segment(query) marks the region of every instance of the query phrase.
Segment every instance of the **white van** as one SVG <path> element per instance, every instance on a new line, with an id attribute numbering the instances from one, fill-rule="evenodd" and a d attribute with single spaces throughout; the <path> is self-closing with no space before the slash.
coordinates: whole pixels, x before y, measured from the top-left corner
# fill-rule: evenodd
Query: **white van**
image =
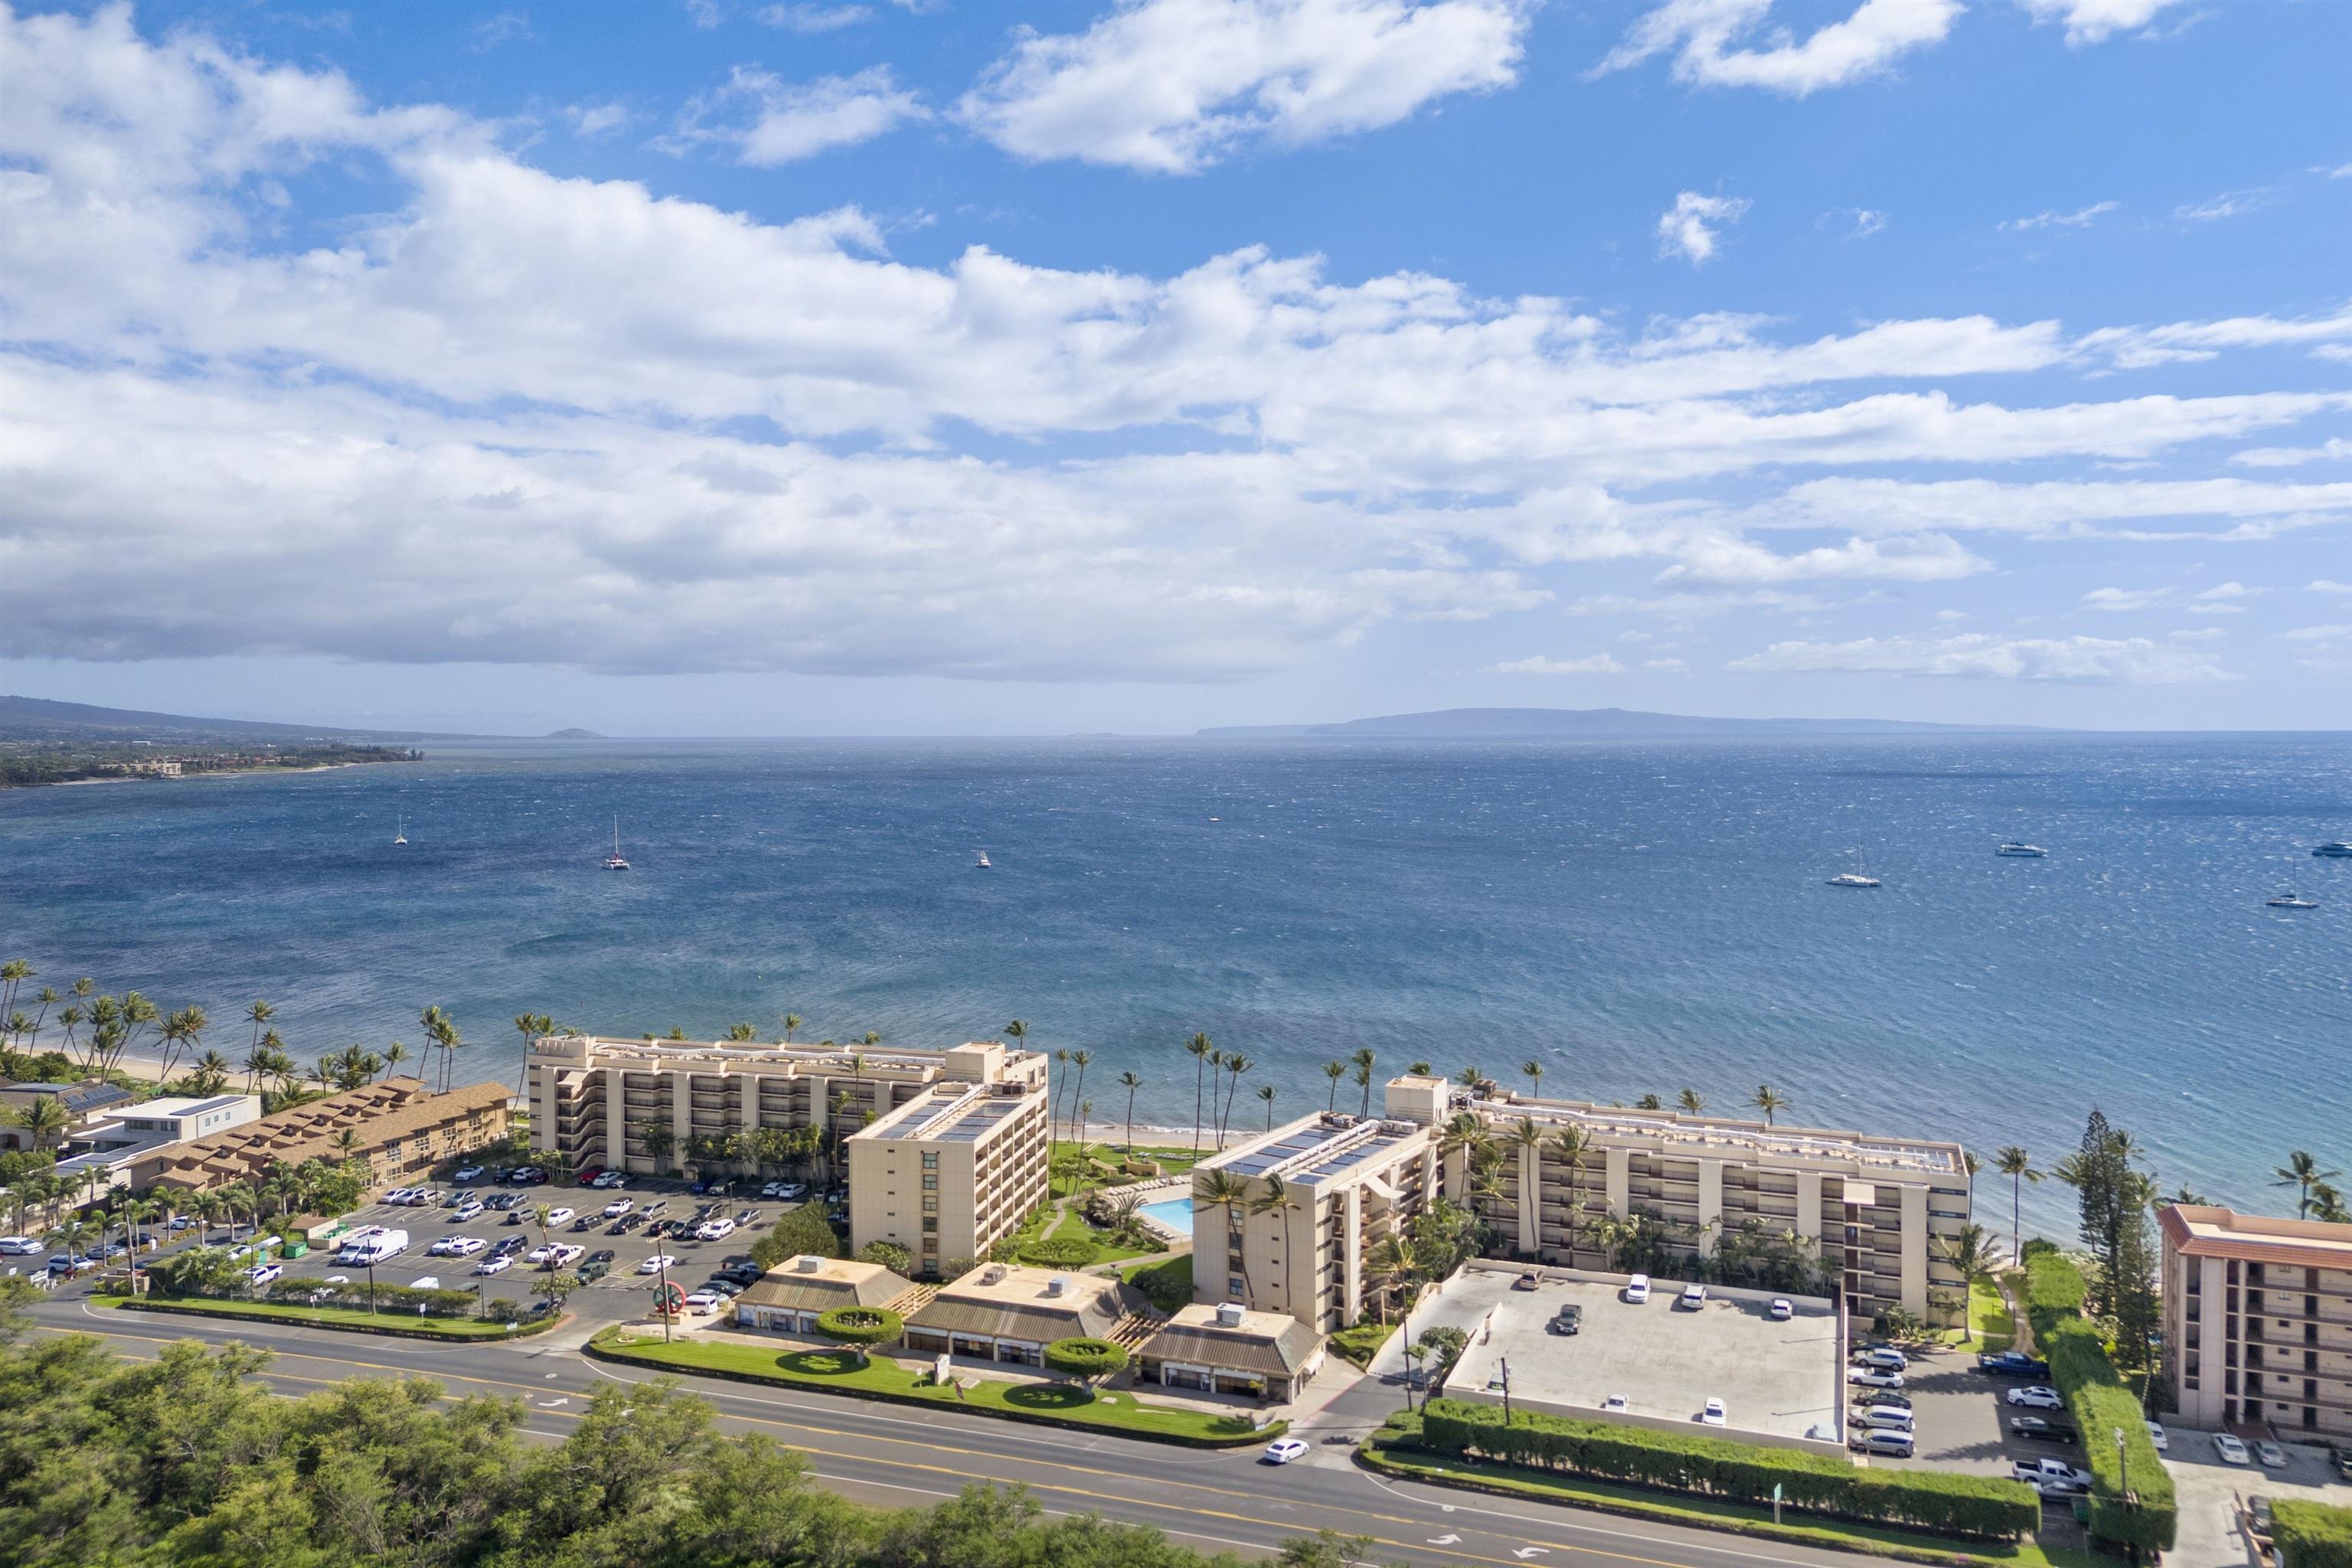
<path id="1" fill-rule="evenodd" d="M 1637 1273 L 1631 1276 L 1623 1292 L 1623 1299 L 1630 1303 L 1646 1303 L 1650 1295 L 1650 1278 L 1645 1274 Z"/>
<path id="2" fill-rule="evenodd" d="M 1861 1453 L 1900 1458 L 1909 1458 L 1915 1456 L 1916 1445 L 1911 1433 L 1885 1429 L 1865 1429 L 1857 1430 L 1850 1440 L 1849 1447 Z"/>
<path id="3" fill-rule="evenodd" d="M 1870 1428 L 1910 1433 L 1915 1430 L 1914 1412 L 1893 1406 L 1874 1405 L 1858 1410 L 1854 1415 L 1860 1424 Z"/>
<path id="4" fill-rule="evenodd" d="M 337 1263 L 345 1266 L 379 1265 L 406 1250 L 410 1241 L 409 1233 L 403 1229 L 384 1229 L 374 1234 L 353 1237 L 346 1243 L 337 1257 Z"/>
<path id="5" fill-rule="evenodd" d="M 44 1244 L 30 1237 L 0 1237 L 0 1256 L 12 1257 L 25 1257 L 39 1255 L 45 1250 Z"/>

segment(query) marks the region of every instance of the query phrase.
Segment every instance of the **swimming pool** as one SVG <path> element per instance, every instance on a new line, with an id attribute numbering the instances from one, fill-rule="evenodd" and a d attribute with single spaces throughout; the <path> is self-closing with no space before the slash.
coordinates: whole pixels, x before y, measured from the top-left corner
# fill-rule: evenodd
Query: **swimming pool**
<path id="1" fill-rule="evenodd" d="M 1190 1236 L 1192 1226 L 1192 1208 L 1190 1197 L 1180 1196 L 1139 1206 L 1139 1213 L 1180 1234 Z"/>

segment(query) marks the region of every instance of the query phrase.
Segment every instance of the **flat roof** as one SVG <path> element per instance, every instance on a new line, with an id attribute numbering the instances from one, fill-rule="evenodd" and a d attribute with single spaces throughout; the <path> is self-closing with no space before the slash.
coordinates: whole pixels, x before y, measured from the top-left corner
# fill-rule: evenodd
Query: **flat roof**
<path id="1" fill-rule="evenodd" d="M 851 1136 L 873 1142 L 976 1142 L 1024 1110 L 1029 1095 L 1001 1092 L 999 1087 L 959 1082 L 935 1087 Z"/>
<path id="2" fill-rule="evenodd" d="M 1577 1124 L 1592 1132 L 1614 1138 L 1644 1138 L 1688 1148 L 1692 1158 L 1705 1157 L 1711 1152 L 1855 1163 L 1868 1167 L 1959 1175 L 1965 1171 L 1961 1146 L 1952 1142 L 1896 1138 L 1843 1130 L 1770 1126 L 1763 1122 L 1660 1110 L 1654 1111 L 1563 1100 L 1523 1100 L 1515 1097 L 1474 1099 L 1471 1106 L 1485 1118 L 1507 1121 L 1528 1117 L 1539 1123 Z"/>
<path id="3" fill-rule="evenodd" d="M 1459 1321 L 1474 1308 L 1488 1314 L 1444 1385 L 1446 1394 L 1492 1402 L 1500 1396 L 1488 1391 L 1507 1358 L 1512 1399 L 1559 1415 L 1605 1419 L 1600 1405 L 1612 1395 L 1627 1399 L 1626 1415 L 1707 1432 L 1696 1418 L 1709 1397 L 1725 1401 L 1727 1436 L 1802 1440 L 1812 1428 L 1834 1425 L 1843 1376 L 1835 1308 L 1819 1298 L 1790 1297 L 1796 1315 L 1782 1322 L 1767 1316 L 1769 1293 L 1710 1289 L 1707 1304 L 1694 1311 L 1676 1307 L 1681 1282 L 1655 1281 L 1647 1304 L 1622 1300 L 1622 1278 L 1545 1268 L 1535 1290 L 1514 1289 L 1520 1268 L 1471 1265 L 1446 1282 L 1447 1321 Z M 1562 1306 L 1573 1303 L 1583 1310 L 1579 1333 L 1553 1335 L 1545 1327 Z"/>
<path id="4" fill-rule="evenodd" d="M 1312 1186 L 1344 1175 L 1351 1169 L 1426 1134 L 1427 1129 L 1418 1123 L 1326 1113 L 1307 1117 L 1200 1163 L 1194 1170 L 1222 1170 L 1244 1178 L 1280 1173 L 1286 1182 Z"/>
<path id="5" fill-rule="evenodd" d="M 2352 1269 L 2352 1224 L 2243 1215 L 2223 1206 L 2169 1205 L 2159 1209 L 2159 1222 L 2175 1249 L 2191 1256 L 2210 1256 L 2336 1269 Z"/>
<path id="6" fill-rule="evenodd" d="M 1000 1041 L 972 1041 L 941 1048 L 877 1047 L 809 1045 L 627 1038 L 593 1036 L 550 1036 L 532 1041 L 532 1049 L 557 1055 L 585 1045 L 593 1056 L 630 1057 L 663 1060 L 682 1065 L 701 1064 L 721 1068 L 771 1066 L 822 1068 L 842 1075 L 853 1075 L 853 1057 L 859 1059 L 866 1072 L 939 1069 L 950 1050 L 993 1047 L 1003 1051 L 1006 1062 L 1018 1062 L 1037 1053 L 1008 1047 Z"/>

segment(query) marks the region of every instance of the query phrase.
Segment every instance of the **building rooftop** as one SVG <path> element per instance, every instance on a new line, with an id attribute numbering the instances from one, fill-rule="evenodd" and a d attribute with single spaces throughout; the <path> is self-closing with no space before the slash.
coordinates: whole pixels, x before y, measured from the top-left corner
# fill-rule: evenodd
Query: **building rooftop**
<path id="1" fill-rule="evenodd" d="M 588 1036 L 550 1036 L 532 1042 L 537 1054 L 567 1055 L 584 1047 L 594 1057 L 629 1058 L 688 1068 L 705 1068 L 717 1071 L 782 1068 L 829 1076 L 854 1076 L 861 1068 L 868 1074 L 938 1071 L 949 1052 L 960 1049 L 995 1049 L 1009 1062 L 1024 1060 L 1037 1053 L 1006 1047 L 1002 1041 L 976 1041 L 938 1049 L 744 1043 L 666 1039 L 639 1039 Z"/>
<path id="2" fill-rule="evenodd" d="M 1316 1357 L 1323 1337 L 1287 1313 L 1240 1310 L 1238 1324 L 1224 1323 L 1220 1314 L 1233 1315 L 1226 1303 L 1192 1303 L 1181 1308 L 1139 1349 L 1139 1356 L 1276 1377 L 1294 1376 Z"/>
<path id="3" fill-rule="evenodd" d="M 2335 1269 L 2352 1269 L 2352 1224 L 2243 1215 L 2223 1206 L 2169 1205 L 2158 1209 L 2159 1223 L 2175 1249 L 2188 1255 L 2233 1258 L 2252 1261 Z"/>
<path id="4" fill-rule="evenodd" d="M 1512 1093 L 1487 1097 L 1459 1096 L 1456 1100 L 1484 1116 L 1505 1122 L 1528 1117 L 1543 1126 L 1580 1125 L 1591 1133 L 1612 1140 L 1649 1140 L 1703 1154 L 1716 1149 L 1726 1156 L 1808 1160 L 1901 1173 L 1957 1175 L 1965 1173 L 1964 1152 L 1958 1143 L 1895 1138 L 1842 1130 L 1769 1126 L 1766 1122 L 1559 1100 L 1523 1099 Z"/>
<path id="5" fill-rule="evenodd" d="M 738 1304 L 819 1311 L 849 1305 L 883 1307 L 910 1288 L 910 1282 L 880 1264 L 855 1260 L 803 1256 L 789 1258 L 765 1273 L 738 1298 Z"/>
<path id="6" fill-rule="evenodd" d="M 1023 1110 L 1028 1096 L 1004 1090 L 1004 1087 L 963 1083 L 937 1086 L 856 1132 L 852 1138 L 881 1142 L 976 1142 Z"/>
<path id="7" fill-rule="evenodd" d="M 1195 1171 L 1222 1170 L 1247 1179 L 1278 1174 L 1289 1183 L 1312 1186 L 1345 1176 L 1351 1169 L 1426 1134 L 1427 1130 L 1418 1123 L 1363 1118 L 1327 1112 L 1306 1118 L 1201 1163 Z"/>
<path id="8" fill-rule="evenodd" d="M 934 1299 L 908 1318 L 909 1326 L 941 1332 L 1045 1342 L 1063 1337 L 1104 1337 L 1127 1315 L 1149 1306 L 1140 1292 L 1116 1279 L 989 1262 L 940 1289 Z"/>

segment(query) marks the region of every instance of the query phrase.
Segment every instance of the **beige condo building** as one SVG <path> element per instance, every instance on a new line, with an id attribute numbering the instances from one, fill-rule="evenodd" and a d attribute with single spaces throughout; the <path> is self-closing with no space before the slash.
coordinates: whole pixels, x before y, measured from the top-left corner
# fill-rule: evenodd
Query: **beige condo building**
<path id="1" fill-rule="evenodd" d="M 2289 1440 L 2352 1439 L 2352 1225 L 2242 1215 L 2221 1206 L 2168 1205 L 2160 1209 L 2163 1342 L 2175 1384 L 2179 1424 L 2203 1429 L 2269 1426 Z"/>
<path id="2" fill-rule="evenodd" d="M 973 1042 L 941 1050 L 769 1046 L 551 1035 L 533 1042 L 526 1072 L 533 1147 L 564 1153 L 575 1170 L 598 1165 L 645 1174 L 675 1165 L 690 1138 L 776 1128 L 829 1130 L 838 1121 L 854 1130 L 945 1085 L 1019 1085 L 1042 1096 L 1048 1065 L 1045 1053 L 1013 1049 L 998 1041 Z M 649 1124 L 666 1129 L 673 1147 L 668 1158 L 657 1161 L 646 1149 L 642 1133 Z"/>
<path id="3" fill-rule="evenodd" d="M 1670 1222 L 1677 1249 L 1691 1257 L 1712 1256 L 1722 1237 L 1748 1225 L 1794 1237 L 1823 1262 L 1857 1316 L 1869 1318 L 1896 1306 L 1932 1322 L 1949 1317 L 1965 1302 L 1965 1284 L 1937 1247 L 1970 1222 L 1970 1179 L 1958 1144 L 1519 1097 L 1487 1083 L 1468 1089 L 1434 1077 L 1404 1076 L 1388 1083 L 1381 1120 L 1325 1115 L 1305 1118 L 1195 1167 L 1195 1255 L 1215 1256 L 1217 1232 L 1224 1231 L 1227 1268 L 1195 1264 L 1196 1300 L 1241 1300 L 1255 1309 L 1285 1311 L 1324 1332 L 1359 1321 L 1380 1289 L 1379 1244 L 1435 1194 L 1475 1207 L 1493 1233 L 1496 1254 L 1586 1268 L 1606 1268 L 1593 1222 L 1645 1211 Z M 1501 1157 L 1492 1189 L 1474 1195 L 1464 1126 L 1473 1128 Z M 1218 1170 L 1247 1182 L 1254 1198 L 1241 1205 L 1199 1207 Z"/>
<path id="4" fill-rule="evenodd" d="M 1042 1072 L 1034 1084 L 1020 1077 L 988 1082 L 952 1080 L 933 1085 L 847 1139 L 851 1232 L 856 1247 L 884 1241 L 907 1248 L 918 1273 L 937 1273 L 954 1259 L 982 1259 L 1048 1196 L 1049 1109 Z"/>

